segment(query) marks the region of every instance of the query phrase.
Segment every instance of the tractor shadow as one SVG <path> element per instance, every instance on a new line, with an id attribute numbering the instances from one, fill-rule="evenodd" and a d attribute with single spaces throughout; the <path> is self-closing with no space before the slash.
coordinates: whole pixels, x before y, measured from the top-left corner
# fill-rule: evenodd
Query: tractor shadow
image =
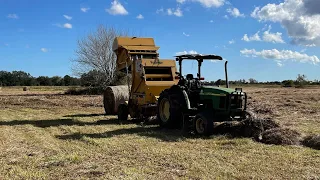
<path id="1" fill-rule="evenodd" d="M 81 140 L 86 137 L 91 138 L 111 138 L 116 136 L 127 135 L 135 135 L 159 139 L 163 141 L 170 142 L 174 142 L 183 141 L 189 139 L 211 139 L 217 136 L 224 136 L 230 139 L 242 137 L 245 138 L 258 138 L 261 132 L 261 128 L 256 128 L 253 126 L 244 126 L 240 123 L 236 124 L 228 123 L 224 123 L 214 127 L 213 134 L 210 136 L 204 136 L 193 134 L 188 133 L 180 129 L 170 129 L 162 128 L 157 125 L 156 121 L 148 121 L 143 123 L 137 120 L 132 121 L 127 121 L 122 124 L 133 124 L 137 126 L 133 127 L 127 127 L 108 131 L 100 133 L 80 133 L 80 132 L 72 134 L 60 135 L 56 136 L 56 138 L 64 140 Z M 118 120 L 107 120 L 99 122 L 99 124 L 119 124 Z"/>
<path id="2" fill-rule="evenodd" d="M 67 115 L 62 117 L 66 117 L 73 118 L 80 117 L 80 118 L 83 117 L 95 117 L 104 116 L 108 116 L 105 114 L 76 114 L 72 115 Z"/>
<path id="3" fill-rule="evenodd" d="M 153 123 L 142 125 L 139 123 L 129 123 L 132 124 L 136 124 L 136 127 L 128 128 L 123 128 L 104 132 L 100 133 L 82 133 L 78 132 L 73 134 L 61 135 L 57 135 L 56 138 L 63 140 L 77 140 L 81 141 L 84 138 L 110 138 L 123 135 L 136 135 L 145 137 L 158 139 L 162 141 L 169 142 L 177 142 L 184 141 L 190 139 L 201 139 L 205 140 L 208 139 L 212 139 L 221 135 L 229 139 L 240 138 L 238 137 L 248 138 L 253 136 L 242 133 L 239 128 L 225 128 L 217 127 L 214 129 L 214 133 L 210 136 L 203 136 L 184 132 L 182 129 L 168 129 L 162 128 L 157 125 Z"/>
<path id="4" fill-rule="evenodd" d="M 32 125 L 36 127 L 44 128 L 62 126 L 89 126 L 108 125 L 115 125 L 119 124 L 119 121 L 116 119 L 101 120 L 93 122 L 87 122 L 79 121 L 72 119 L 52 119 L 48 120 L 22 120 L 4 121 L 0 121 L 0 126 L 11 126 L 28 125 Z"/>
<path id="5" fill-rule="evenodd" d="M 133 120 L 125 121 L 120 123 L 117 118 L 112 118 L 108 119 L 89 122 L 76 120 L 75 117 L 91 117 L 106 116 L 103 114 L 77 114 L 73 115 L 66 115 L 64 119 L 35 120 L 22 120 L 4 121 L 0 121 L 0 126 L 13 126 L 28 125 L 32 125 L 36 127 L 44 128 L 64 126 L 90 126 L 113 125 L 119 125 L 119 128 L 112 130 L 100 133 L 79 133 L 60 135 L 56 136 L 56 138 L 64 140 L 80 140 L 85 137 L 94 138 L 111 138 L 116 136 L 125 135 L 135 135 L 159 139 L 163 141 L 170 142 L 174 142 L 181 141 L 189 139 L 212 139 L 212 136 L 199 136 L 187 133 L 180 129 L 170 129 L 162 128 L 157 125 L 156 121 L 148 121 L 143 123 L 138 120 Z M 230 133 L 232 134 L 238 132 L 233 128 L 228 128 L 224 127 L 221 129 L 215 128 L 213 136 L 218 135 L 226 135 Z M 231 135 L 230 138 L 239 137 L 239 135 Z M 127 127 L 121 125 L 133 125 L 133 127 Z"/>
<path id="6" fill-rule="evenodd" d="M 111 138 L 116 136 L 127 135 L 135 135 L 142 136 L 150 138 L 154 138 L 159 139 L 163 141 L 170 142 L 175 142 L 180 141 L 185 139 L 186 137 L 182 135 L 180 130 L 173 130 L 163 129 L 158 126 L 142 126 L 137 124 L 137 127 L 129 128 L 125 128 L 108 131 L 101 133 L 77 133 L 66 135 L 59 135 L 55 137 L 62 140 L 80 140 L 84 138 L 84 137 L 93 138 Z"/>
<path id="7" fill-rule="evenodd" d="M 123 125 L 128 124 L 135 125 L 135 127 L 123 128 L 107 131 L 100 133 L 81 133 L 79 132 L 71 134 L 61 135 L 57 135 L 56 138 L 63 140 L 76 140 L 81 141 L 84 137 L 91 138 L 110 138 L 123 135 L 136 135 L 145 137 L 158 139 L 162 141 L 169 142 L 176 142 L 183 141 L 187 139 L 212 139 L 212 136 L 202 136 L 191 134 L 186 133 L 181 129 L 170 129 L 162 128 L 158 125 L 156 121 L 148 121 L 144 122 L 137 120 L 129 120 L 131 121 L 126 121 L 121 124 Z M 116 119 L 109 120 L 103 120 L 97 123 L 102 124 L 115 124 L 119 125 L 119 121 Z M 220 135 L 226 132 L 216 131 L 215 135 Z M 232 138 L 231 136 L 228 137 Z"/>

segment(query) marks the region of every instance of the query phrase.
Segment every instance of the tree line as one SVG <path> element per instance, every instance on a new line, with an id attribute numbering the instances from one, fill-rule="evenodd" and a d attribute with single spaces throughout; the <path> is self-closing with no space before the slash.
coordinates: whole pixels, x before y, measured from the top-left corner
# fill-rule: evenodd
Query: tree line
<path id="1" fill-rule="evenodd" d="M 320 85 L 320 81 L 319 80 L 315 80 L 311 81 L 307 79 L 306 75 L 302 74 L 298 74 L 297 78 L 294 80 L 273 81 L 260 81 L 260 82 L 252 78 L 251 78 L 247 80 L 243 79 L 237 80 L 233 80 L 229 81 L 229 84 L 232 85 L 254 84 L 275 85 L 280 85 L 286 87 L 300 87 L 308 85 Z M 203 84 L 210 85 L 225 85 L 227 81 L 223 80 L 220 79 L 216 81 L 207 81 Z"/>
<path id="2" fill-rule="evenodd" d="M 94 87 L 98 87 L 102 84 L 106 83 L 101 74 L 96 70 L 92 70 L 82 74 L 79 78 L 66 75 L 62 77 L 60 76 L 54 76 L 50 77 L 46 76 L 42 76 L 34 77 L 29 73 L 22 71 L 14 71 L 10 72 L 6 71 L 0 71 L 0 86 L 75 86 Z M 119 72 L 115 74 L 115 79 L 116 79 L 115 83 L 107 83 L 109 85 L 117 85 L 124 84 L 125 74 Z"/>
<path id="3" fill-rule="evenodd" d="M 63 76 L 65 77 L 56 76 L 50 77 L 46 76 L 42 76 L 34 77 L 29 73 L 22 71 L 14 71 L 10 72 L 4 71 L 0 71 L 0 86 L 77 86 L 81 85 L 81 79 L 79 78 L 72 77 L 68 75 Z"/>
<path id="4" fill-rule="evenodd" d="M 62 77 L 60 76 L 54 76 L 50 77 L 46 76 L 42 76 L 34 77 L 29 73 L 22 71 L 14 71 L 10 72 L 4 71 L 0 71 L 0 86 L 72 86 L 95 87 L 100 87 L 101 85 L 106 83 L 106 81 L 98 70 L 92 70 L 82 74 L 79 78 L 66 75 Z M 229 81 L 229 85 L 254 84 L 279 85 L 287 87 L 301 86 L 308 85 L 320 85 L 320 81 L 318 80 L 311 81 L 307 80 L 306 76 L 299 74 L 295 80 L 271 81 L 264 82 L 260 82 L 252 78 L 247 80 L 243 79 L 237 80 L 233 80 Z M 125 74 L 120 72 L 116 72 L 114 76 L 115 81 L 107 83 L 109 85 L 122 85 L 126 83 L 126 78 Z M 206 85 L 224 85 L 226 84 L 225 80 L 220 79 L 216 81 L 207 81 L 203 83 Z"/>

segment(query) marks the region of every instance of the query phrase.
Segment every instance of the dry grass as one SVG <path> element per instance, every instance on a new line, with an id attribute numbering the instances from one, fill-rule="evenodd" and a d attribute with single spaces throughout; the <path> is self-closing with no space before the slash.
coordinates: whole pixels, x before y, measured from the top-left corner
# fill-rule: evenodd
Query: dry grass
<path id="1" fill-rule="evenodd" d="M 152 124 L 144 127 L 137 124 L 131 123 L 119 125 L 113 116 L 103 116 L 102 96 L 78 96 L 56 95 L 62 90 L 36 91 L 31 88 L 28 92 L 3 88 L 0 97 L 0 179 L 320 179 L 320 151 L 300 146 L 288 146 L 268 145 L 256 142 L 249 138 L 229 138 L 225 136 L 213 136 L 209 138 L 183 138 L 178 131 L 162 130 Z M 320 102 L 320 89 L 251 88 L 244 88 L 250 94 L 249 106 L 264 118 L 268 117 L 274 119 L 283 126 L 297 131 L 302 134 L 320 134 L 320 113 L 318 109 Z"/>

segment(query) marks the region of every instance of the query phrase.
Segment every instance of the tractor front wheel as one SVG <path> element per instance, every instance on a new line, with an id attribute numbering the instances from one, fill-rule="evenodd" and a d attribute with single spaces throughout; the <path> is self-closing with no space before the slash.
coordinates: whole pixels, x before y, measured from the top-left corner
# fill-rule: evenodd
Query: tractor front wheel
<path id="1" fill-rule="evenodd" d="M 209 136 L 212 135 L 213 131 L 213 122 L 212 118 L 209 117 L 204 114 L 201 113 L 196 115 L 193 121 L 194 125 L 194 129 L 196 134 L 201 135 Z"/>

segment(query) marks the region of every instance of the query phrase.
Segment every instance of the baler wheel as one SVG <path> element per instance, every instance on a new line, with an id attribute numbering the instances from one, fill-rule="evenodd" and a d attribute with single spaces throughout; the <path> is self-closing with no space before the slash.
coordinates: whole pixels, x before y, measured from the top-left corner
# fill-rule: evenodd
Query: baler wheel
<path id="1" fill-rule="evenodd" d="M 125 104 L 120 104 L 118 107 L 118 120 L 120 124 L 124 121 L 127 121 L 128 119 L 128 114 L 129 114 L 128 110 L 128 106 Z"/>

